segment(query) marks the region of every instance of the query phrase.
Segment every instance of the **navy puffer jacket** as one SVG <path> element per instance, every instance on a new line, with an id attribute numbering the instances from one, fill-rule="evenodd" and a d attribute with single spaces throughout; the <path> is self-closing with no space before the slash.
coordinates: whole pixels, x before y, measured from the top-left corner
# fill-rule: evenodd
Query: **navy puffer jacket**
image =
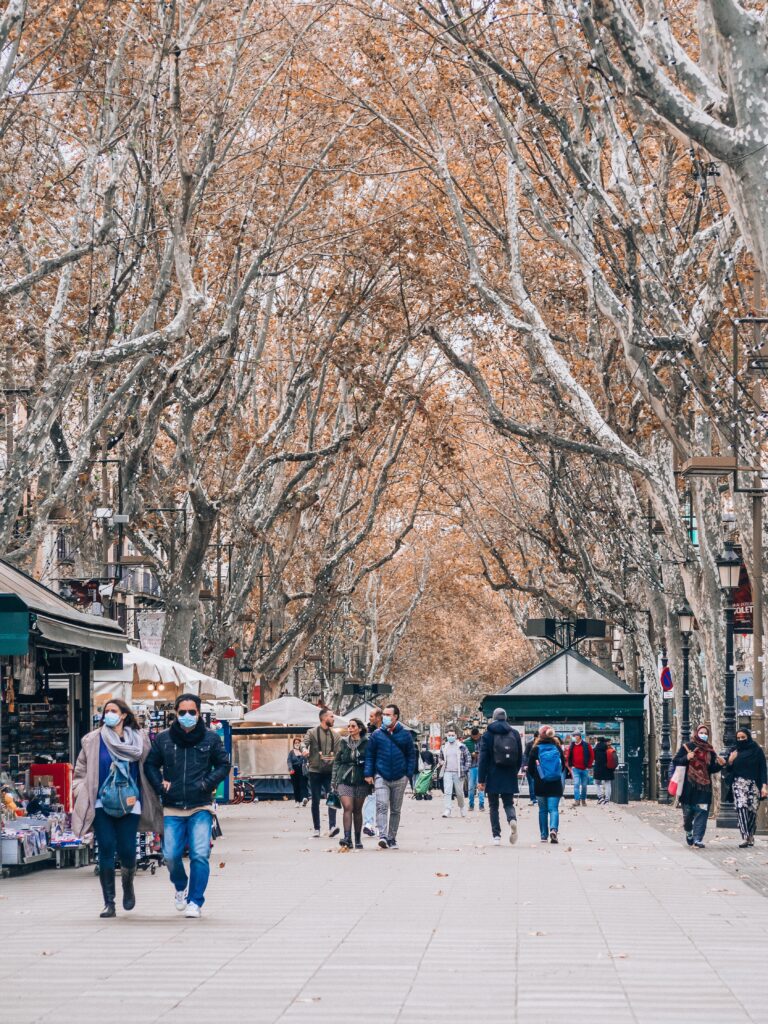
<path id="1" fill-rule="evenodd" d="M 376 730 L 370 738 L 367 747 L 365 761 L 365 777 L 374 777 L 379 774 L 385 779 L 391 781 L 404 777 L 412 778 L 416 771 L 417 763 L 416 749 L 410 732 L 398 721 L 392 732 L 383 727 Z"/>

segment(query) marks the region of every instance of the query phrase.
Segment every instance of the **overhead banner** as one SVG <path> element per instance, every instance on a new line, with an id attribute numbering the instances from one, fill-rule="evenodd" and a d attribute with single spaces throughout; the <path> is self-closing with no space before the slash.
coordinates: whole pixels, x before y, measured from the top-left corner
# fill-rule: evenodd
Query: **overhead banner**
<path id="1" fill-rule="evenodd" d="M 740 572 L 739 585 L 734 593 L 734 631 L 739 634 L 751 634 L 753 630 L 753 598 L 750 580 L 744 565 L 742 563 Z"/>

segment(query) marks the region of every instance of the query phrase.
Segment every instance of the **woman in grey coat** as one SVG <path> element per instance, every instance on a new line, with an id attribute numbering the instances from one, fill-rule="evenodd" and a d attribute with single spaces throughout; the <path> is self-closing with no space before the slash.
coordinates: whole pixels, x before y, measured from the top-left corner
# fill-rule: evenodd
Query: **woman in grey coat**
<path id="1" fill-rule="evenodd" d="M 149 735 L 141 729 L 130 707 L 120 699 L 111 699 L 104 705 L 101 727 L 84 736 L 73 776 L 73 797 L 72 830 L 81 837 L 93 831 L 98 843 L 98 862 L 104 905 L 101 917 L 115 917 L 115 857 L 120 857 L 124 910 L 131 910 L 135 905 L 134 881 L 136 866 L 136 840 L 138 831 L 162 832 L 162 808 L 152 787 L 145 778 L 143 766 L 150 749 Z M 107 813 L 101 799 L 105 784 L 110 778 L 115 762 L 125 767 L 138 790 L 138 798 L 130 796 L 131 808 L 124 814 Z"/>

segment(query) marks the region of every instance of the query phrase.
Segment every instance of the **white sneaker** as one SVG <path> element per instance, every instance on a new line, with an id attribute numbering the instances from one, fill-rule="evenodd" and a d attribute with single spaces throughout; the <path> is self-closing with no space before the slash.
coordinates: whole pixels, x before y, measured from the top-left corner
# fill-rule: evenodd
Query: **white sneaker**
<path id="1" fill-rule="evenodd" d="M 510 829 L 509 842 L 514 845 L 517 841 L 518 837 L 518 830 L 517 821 L 513 819 L 509 824 Z"/>
<path id="2" fill-rule="evenodd" d="M 460 814 L 462 818 L 467 817 L 467 811 L 466 807 L 462 807 L 460 810 Z"/>
<path id="3" fill-rule="evenodd" d="M 188 903 L 187 905 L 186 891 L 176 891 L 174 904 L 177 911 L 182 912 L 186 910 Z"/>
<path id="4" fill-rule="evenodd" d="M 493 837 L 492 842 L 494 846 L 500 846 L 501 842 L 501 841 L 500 837 Z"/>
<path id="5" fill-rule="evenodd" d="M 442 815 L 443 818 L 448 818 L 451 816 L 451 812 L 449 811 L 444 811 Z"/>
<path id="6" fill-rule="evenodd" d="M 185 912 L 185 918 L 200 918 L 201 914 L 201 908 L 194 903 L 188 903 Z"/>

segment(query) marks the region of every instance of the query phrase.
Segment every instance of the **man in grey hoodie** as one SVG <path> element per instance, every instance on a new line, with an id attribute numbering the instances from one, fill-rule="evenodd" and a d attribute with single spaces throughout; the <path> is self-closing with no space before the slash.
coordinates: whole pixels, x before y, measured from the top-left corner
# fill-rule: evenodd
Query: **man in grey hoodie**
<path id="1" fill-rule="evenodd" d="M 485 792 L 488 798 L 490 820 L 494 845 L 500 845 L 501 830 L 499 812 L 500 798 L 503 805 L 510 831 L 509 842 L 515 844 L 518 833 L 514 797 L 518 792 L 518 774 L 522 761 L 522 744 L 519 731 L 508 724 L 506 710 L 498 707 L 493 713 L 492 720 L 483 736 L 480 747 L 478 774 L 478 789 Z"/>

